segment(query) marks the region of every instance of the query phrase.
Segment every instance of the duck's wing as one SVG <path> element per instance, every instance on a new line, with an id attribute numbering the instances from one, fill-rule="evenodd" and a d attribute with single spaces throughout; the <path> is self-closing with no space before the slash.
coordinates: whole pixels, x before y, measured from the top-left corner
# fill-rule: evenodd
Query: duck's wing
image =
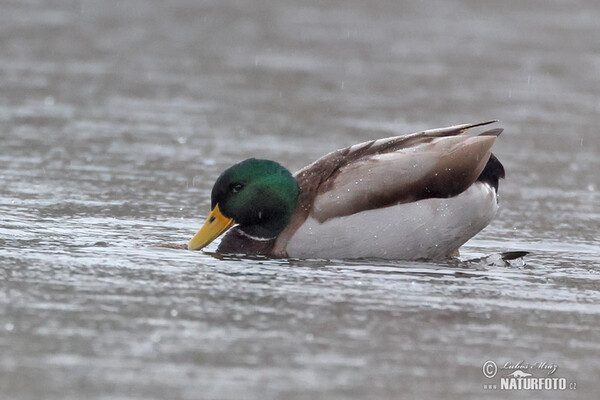
<path id="1" fill-rule="evenodd" d="M 321 222 L 334 217 L 353 214 L 365 210 L 384 207 L 394 204 L 411 202 L 422 199 L 452 197 L 466 190 L 478 177 L 484 168 L 490 156 L 490 150 L 501 129 L 488 130 L 474 135 L 467 131 L 473 128 L 490 124 L 497 121 L 490 121 L 482 123 L 459 125 L 370 141 L 352 146 L 330 153 L 294 174 L 301 190 L 301 204 L 310 215 Z"/>

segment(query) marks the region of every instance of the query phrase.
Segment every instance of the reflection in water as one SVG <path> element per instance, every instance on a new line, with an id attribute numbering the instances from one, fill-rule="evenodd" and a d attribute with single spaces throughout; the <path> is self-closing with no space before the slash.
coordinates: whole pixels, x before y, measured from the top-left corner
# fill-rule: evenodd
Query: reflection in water
<path id="1" fill-rule="evenodd" d="M 596 41 L 599 36 L 597 3 L 581 0 L 574 3 L 436 2 L 350 1 L 316 4 L 298 1 L 242 3 L 178 0 L 174 2 L 56 1 L 51 4 L 35 1 L 0 4 L 0 228 L 0 382 L 3 398 L 27 399 L 136 398 L 388 398 L 409 397 L 465 399 L 501 394 L 484 390 L 483 362 L 556 362 L 560 375 L 578 383 L 578 396 L 590 399 L 598 387 L 600 274 L 598 174 L 600 144 L 597 133 L 598 95 Z M 332 150 L 376 137 L 493 118 L 501 119 L 505 132 L 495 145 L 508 173 L 500 189 L 500 215 L 465 247 L 460 259 L 436 263 L 374 260 L 282 260 L 226 256 L 161 247 L 156 243 L 186 243 L 208 212 L 211 185 L 222 169 L 249 156 L 275 159 L 293 171 Z M 530 254 L 505 263 L 498 254 L 521 250 Z M 549 398 L 565 397 L 563 393 L 547 392 Z"/>

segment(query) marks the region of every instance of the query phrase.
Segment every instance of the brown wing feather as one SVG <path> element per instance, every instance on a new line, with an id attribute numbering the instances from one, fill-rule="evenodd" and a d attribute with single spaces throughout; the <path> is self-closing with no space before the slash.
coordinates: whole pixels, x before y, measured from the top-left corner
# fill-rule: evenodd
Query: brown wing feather
<path id="1" fill-rule="evenodd" d="M 385 207 L 393 204 L 411 202 L 427 198 L 442 198 L 455 196 L 468 188 L 477 178 L 483 169 L 490 155 L 490 150 L 496 138 L 492 136 L 458 136 L 430 138 L 408 148 L 393 149 L 373 154 L 365 155 L 352 163 L 341 166 L 327 179 L 319 187 L 313 202 L 312 215 L 320 221 L 339 216 L 348 215 L 365 210 Z"/>

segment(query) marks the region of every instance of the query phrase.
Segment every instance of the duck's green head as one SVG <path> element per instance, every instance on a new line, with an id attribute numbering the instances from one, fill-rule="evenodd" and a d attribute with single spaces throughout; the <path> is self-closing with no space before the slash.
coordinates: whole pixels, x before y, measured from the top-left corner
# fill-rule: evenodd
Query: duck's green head
<path id="1" fill-rule="evenodd" d="M 234 165 L 223 172 L 218 178 L 213 187 L 211 195 L 211 211 L 204 225 L 190 241 L 187 247 L 191 250 L 197 250 L 206 246 L 232 226 L 238 223 L 241 230 L 251 236 L 262 238 L 274 238 L 287 226 L 295 209 L 299 193 L 298 185 L 289 171 L 274 161 L 251 158 Z"/>

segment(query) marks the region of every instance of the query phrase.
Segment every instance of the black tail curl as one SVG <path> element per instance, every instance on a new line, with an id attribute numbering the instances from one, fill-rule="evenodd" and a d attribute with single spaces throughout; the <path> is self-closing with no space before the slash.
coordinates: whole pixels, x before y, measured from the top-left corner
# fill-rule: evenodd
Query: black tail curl
<path id="1" fill-rule="evenodd" d="M 492 153 L 485 167 L 479 176 L 477 181 L 486 182 L 493 186 L 496 192 L 498 193 L 499 179 L 505 179 L 505 171 L 503 166 L 499 160 Z"/>

